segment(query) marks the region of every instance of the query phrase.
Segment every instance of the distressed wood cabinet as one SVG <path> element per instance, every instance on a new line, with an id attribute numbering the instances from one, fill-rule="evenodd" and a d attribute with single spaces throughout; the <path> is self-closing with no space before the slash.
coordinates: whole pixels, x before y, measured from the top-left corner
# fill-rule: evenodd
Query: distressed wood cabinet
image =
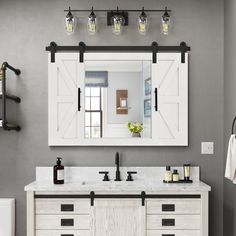
<path id="1" fill-rule="evenodd" d="M 95 198 L 91 206 L 91 199 L 81 198 L 71 193 L 57 194 L 53 193 L 42 195 L 38 198 L 33 191 L 27 191 L 27 236 L 122 236 L 190 236 L 208 236 L 208 192 L 203 192 L 198 195 L 189 193 L 183 195 L 179 194 L 166 194 L 164 193 L 147 196 L 143 205 L 141 199 L 137 199 L 130 197 L 117 199 L 107 198 L 101 199 Z M 70 194 L 68 198 L 65 194 Z"/>

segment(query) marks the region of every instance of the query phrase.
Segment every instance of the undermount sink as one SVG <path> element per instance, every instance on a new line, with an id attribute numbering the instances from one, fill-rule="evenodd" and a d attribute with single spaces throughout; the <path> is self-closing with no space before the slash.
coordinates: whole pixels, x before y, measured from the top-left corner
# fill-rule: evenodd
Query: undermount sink
<path id="1" fill-rule="evenodd" d="M 84 181 L 83 180 L 82 185 L 98 185 L 102 186 L 100 185 L 115 186 L 113 187 L 118 186 L 129 186 L 138 185 L 142 185 L 146 184 L 146 183 L 139 181 L 108 181 L 96 182 Z"/>
<path id="2" fill-rule="evenodd" d="M 91 188 L 100 188 L 102 187 L 110 189 L 117 189 L 124 188 L 126 189 L 130 187 L 134 187 L 135 186 L 137 188 L 147 186 L 151 183 L 149 183 L 141 181 L 109 181 L 95 182 L 83 181 L 82 184 L 82 186 L 91 186 Z"/>

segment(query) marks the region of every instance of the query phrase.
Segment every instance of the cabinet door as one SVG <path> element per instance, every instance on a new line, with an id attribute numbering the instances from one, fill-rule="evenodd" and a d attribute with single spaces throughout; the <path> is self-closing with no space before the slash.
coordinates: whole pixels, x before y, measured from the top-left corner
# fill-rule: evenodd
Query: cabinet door
<path id="1" fill-rule="evenodd" d="M 79 62 L 77 53 L 56 53 L 55 57 L 56 57 L 55 63 L 51 63 L 49 57 L 49 67 L 48 90 L 49 108 L 48 112 L 49 116 L 49 145 L 74 145 L 78 144 L 80 139 L 82 130 L 81 129 L 83 120 L 82 115 L 78 108 L 79 104 L 79 87 L 82 91 L 82 79 L 84 70 L 83 68 L 84 64 Z"/>
<path id="2" fill-rule="evenodd" d="M 188 54 L 185 54 L 185 63 L 181 63 L 181 57 L 179 53 L 159 53 L 158 56 L 158 60 L 156 64 L 153 64 L 153 98 L 155 102 L 155 95 L 154 93 L 156 87 L 157 91 L 157 111 L 154 110 L 153 115 L 153 136 L 156 141 L 158 146 L 162 146 L 166 145 L 171 146 L 188 146 Z"/>
<path id="3" fill-rule="evenodd" d="M 136 201 L 137 200 L 96 200 L 94 208 L 94 221 L 93 226 L 94 236 L 145 236 L 145 207 L 141 205 L 140 200 Z"/>

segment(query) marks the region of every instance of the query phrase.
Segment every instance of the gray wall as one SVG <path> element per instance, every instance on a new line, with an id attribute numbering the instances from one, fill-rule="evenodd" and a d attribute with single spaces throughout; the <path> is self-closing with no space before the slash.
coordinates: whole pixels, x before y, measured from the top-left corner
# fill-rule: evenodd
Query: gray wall
<path id="1" fill-rule="evenodd" d="M 227 148 L 228 142 L 231 130 L 231 125 L 233 120 L 236 115 L 236 108 L 235 104 L 236 98 L 236 81 L 235 77 L 236 73 L 235 61 L 236 49 L 235 45 L 236 39 L 236 31 L 235 27 L 236 21 L 236 4 L 235 0 L 226 0 L 225 3 L 225 77 L 225 107 L 224 105 L 225 113 L 225 156 L 226 158 Z M 230 236 L 234 236 L 236 233 L 236 186 L 232 184 L 232 182 L 224 178 L 224 235 Z"/>
<path id="2" fill-rule="evenodd" d="M 161 1 L 151 0 L 147 1 L 141 0 L 119 1 L 111 0 L 89 1 L 75 0 L 71 1 L 57 0 L 0 0 L 0 61 L 8 61 L 12 64 L 22 69 L 22 75 L 18 81 L 13 77 L 8 79 L 10 91 L 22 97 L 22 103 L 18 105 L 10 103 L 12 120 L 16 120 L 23 128 L 20 133 L 0 131 L 0 197 L 15 197 L 17 201 L 17 236 L 26 236 L 25 194 L 23 190 L 24 186 L 35 179 L 35 166 L 53 165 L 57 155 L 63 156 L 65 165 L 93 166 L 114 165 L 114 151 L 122 152 L 122 165 L 140 166 L 181 165 L 186 162 L 201 166 L 201 178 L 213 187 L 210 196 L 210 236 L 222 236 L 223 192 L 223 119 L 223 21 L 223 0 L 169 0 Z M 47 143 L 47 54 L 44 47 L 52 40 L 64 45 L 75 45 L 80 41 L 84 41 L 89 45 L 148 45 L 155 40 L 161 45 L 175 45 L 185 40 L 192 48 L 190 55 L 189 96 L 189 147 L 90 147 L 72 147 L 48 148 Z M 109 27 L 101 27 L 99 34 L 94 37 L 88 35 L 83 24 L 80 24 L 81 28 L 77 34 L 68 38 L 64 33 L 62 27 L 63 10 L 69 3 L 74 8 L 87 8 L 93 6 L 97 8 L 114 8 L 118 5 L 122 8 L 141 8 L 144 4 L 145 8 L 163 8 L 167 4 L 173 11 L 174 28 L 169 37 L 161 36 L 159 28 L 159 15 L 154 18 L 150 28 L 150 33 L 146 36 L 139 36 L 136 30 L 136 22 L 135 15 L 131 15 L 131 24 L 123 35 L 119 37 L 112 35 Z M 211 156 L 200 156 L 200 141 L 215 141 L 215 154 Z M 101 24 L 105 25 L 105 16 L 101 18 Z"/>

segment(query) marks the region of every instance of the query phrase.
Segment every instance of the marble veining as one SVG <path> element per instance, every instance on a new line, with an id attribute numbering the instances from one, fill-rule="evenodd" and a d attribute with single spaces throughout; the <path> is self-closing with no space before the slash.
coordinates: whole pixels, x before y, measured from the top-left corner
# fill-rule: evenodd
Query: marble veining
<path id="1" fill-rule="evenodd" d="M 191 178 L 194 182 L 191 184 L 184 184 L 180 183 L 174 184 L 165 184 L 162 182 L 165 171 L 165 167 L 120 167 L 122 182 L 114 182 L 115 174 L 115 167 L 65 167 L 65 185 L 53 185 L 53 167 L 36 167 L 36 181 L 26 186 L 24 191 L 44 191 L 49 192 L 53 191 L 60 192 L 68 191 L 77 192 L 87 192 L 91 191 L 102 192 L 118 192 L 141 193 L 139 191 L 154 192 L 166 191 L 164 192 L 179 191 L 195 192 L 204 191 L 210 191 L 211 187 L 200 181 L 200 171 L 199 167 L 191 167 Z M 133 182 L 126 182 L 127 175 L 127 171 L 137 171 Z M 100 171 L 109 171 L 110 182 L 102 182 L 103 176 L 98 173 Z M 174 167 L 171 169 L 178 169 L 181 179 L 183 176 L 183 167 Z"/>

